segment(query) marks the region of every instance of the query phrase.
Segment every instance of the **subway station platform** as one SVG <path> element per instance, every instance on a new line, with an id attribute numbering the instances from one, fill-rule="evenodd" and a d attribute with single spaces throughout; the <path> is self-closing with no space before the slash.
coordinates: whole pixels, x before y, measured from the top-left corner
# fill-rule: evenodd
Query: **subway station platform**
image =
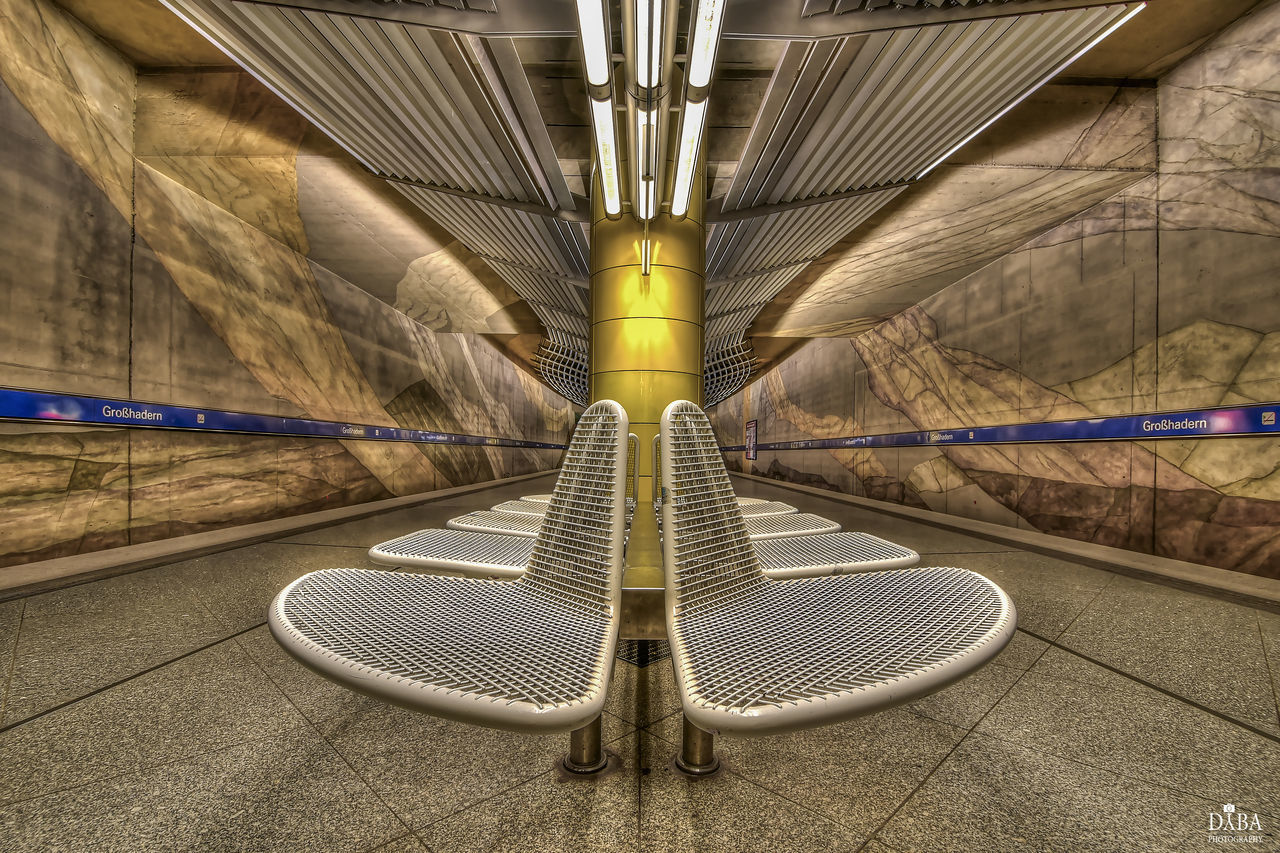
<path id="1" fill-rule="evenodd" d="M 263 623 L 267 604 L 280 588 L 306 571 L 337 566 L 367 567 L 370 544 L 526 493 L 550 490 L 551 476 L 478 491 L 274 541 L 0 603 L 3 717 L 0 723 L 0 849 L 7 851 L 210 850 L 396 851 L 543 850 L 867 851 L 1082 850 L 1182 851 L 1217 848 L 1226 804 L 1259 824 L 1256 842 L 1227 844 L 1235 849 L 1280 849 L 1280 616 L 757 482 L 734 480 L 742 495 L 781 500 L 920 551 L 922 565 L 954 565 L 979 571 L 1007 590 L 1019 609 L 1018 636 L 992 664 L 953 687 L 917 702 L 831 727 L 782 736 L 718 741 L 724 770 L 710 779 L 689 780 L 670 769 L 680 740 L 680 705 L 663 643 L 622 643 L 603 723 L 606 748 L 618 757 L 618 770 L 594 779 L 567 778 L 556 768 L 566 740 L 478 728 L 401 710 L 327 683 L 280 650 Z"/>

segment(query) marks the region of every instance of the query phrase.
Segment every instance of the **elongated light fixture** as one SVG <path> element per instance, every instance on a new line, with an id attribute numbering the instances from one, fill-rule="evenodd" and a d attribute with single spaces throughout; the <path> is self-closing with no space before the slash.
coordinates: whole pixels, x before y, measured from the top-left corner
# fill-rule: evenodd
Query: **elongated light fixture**
<path id="1" fill-rule="evenodd" d="M 687 70 L 686 99 L 682 113 L 680 138 L 673 189 L 671 212 L 676 217 L 684 216 L 689 208 L 694 177 L 706 119 L 707 93 L 719 44 L 724 0 L 699 0 L 691 20 L 690 46 Z"/>
<path id="2" fill-rule="evenodd" d="M 621 197 L 619 177 L 619 164 L 612 95 L 612 63 L 609 30 L 603 0 L 577 0 L 578 23 L 585 64 L 597 159 L 606 215 L 615 216 L 621 212 Z"/>
<path id="3" fill-rule="evenodd" d="M 687 71 L 688 87 L 692 89 L 703 89 L 709 84 L 719 41 L 724 0 L 699 0 L 693 20 Z"/>
<path id="4" fill-rule="evenodd" d="M 578 0 L 577 7 L 580 36 L 585 59 L 587 82 L 593 86 L 605 86 L 611 82 L 611 60 L 610 41 L 601 0 Z"/>
<path id="5" fill-rule="evenodd" d="M 679 217 L 686 215 L 690 204 L 693 179 L 697 166 L 697 159 L 704 127 L 707 101 L 703 100 L 695 103 L 686 102 L 683 112 L 679 147 L 677 157 L 671 211 L 672 216 Z"/>
<path id="6" fill-rule="evenodd" d="M 661 71 L 664 9 L 662 0 L 636 0 L 635 8 L 636 58 L 636 74 L 637 84 L 643 88 L 652 88 L 658 85 Z"/>
<path id="7" fill-rule="evenodd" d="M 601 185 L 604 196 L 605 211 L 610 216 L 617 216 L 621 210 L 621 199 L 613 103 L 611 99 L 601 100 L 591 99 L 591 108 Z"/>
<path id="8" fill-rule="evenodd" d="M 1032 94 L 1049 82 L 1077 60 L 1092 49 L 1145 8 L 1147 4 L 1143 2 L 1128 12 L 1054 70 L 1034 84 L 1015 100 L 964 138 L 916 176 L 917 180 L 924 177 Z"/>

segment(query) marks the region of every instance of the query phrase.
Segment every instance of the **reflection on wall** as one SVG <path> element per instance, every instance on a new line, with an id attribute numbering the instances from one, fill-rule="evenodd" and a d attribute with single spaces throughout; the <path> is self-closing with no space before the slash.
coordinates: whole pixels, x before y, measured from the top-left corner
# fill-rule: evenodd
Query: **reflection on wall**
<path id="1" fill-rule="evenodd" d="M 1280 300 L 1276 299 L 1275 269 L 1280 269 L 1280 150 L 1274 135 L 1280 124 L 1280 4 L 1270 4 L 1229 29 L 1158 82 L 1160 155 L 1157 173 L 858 337 L 816 340 L 712 413 L 724 443 L 741 443 L 744 421 L 758 418 L 760 442 L 1012 423 L 1280 401 Z M 752 472 L 870 497 L 1265 576 L 1280 577 L 1280 439 L 1254 438 L 760 453 Z M 742 454 L 733 454 L 730 466 L 742 468 Z"/>
<path id="2" fill-rule="evenodd" d="M 565 440 L 574 409 L 472 333 L 434 332 L 319 263 L 299 200 L 297 164 L 304 129 L 242 75 L 215 74 L 167 93 L 154 78 L 139 84 L 131 66 L 46 0 L 0 0 L 0 243 L 7 261 L 0 269 L 6 311 L 0 312 L 0 356 L 8 385 L 209 407 L 549 441 Z M 549 451 L 10 425 L 0 430 L 0 566 L 59 556 L 549 468 L 558 456 Z M 436 328 L 478 325 L 474 332 L 517 332 L 503 301 L 448 266 L 458 303 L 438 308 L 453 320 Z M 400 265 L 381 259 L 389 301 L 408 286 L 427 311 L 433 267 L 409 252 Z M 426 236 L 401 241 L 445 253 Z"/>

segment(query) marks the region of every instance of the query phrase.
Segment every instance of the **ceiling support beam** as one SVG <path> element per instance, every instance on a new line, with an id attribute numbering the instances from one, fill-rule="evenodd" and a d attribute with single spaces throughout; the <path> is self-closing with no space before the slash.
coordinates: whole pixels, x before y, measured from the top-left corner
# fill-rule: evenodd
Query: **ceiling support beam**
<path id="1" fill-rule="evenodd" d="M 726 211 L 721 210 L 724 196 L 708 201 L 707 224 L 731 223 L 753 218 L 788 212 L 807 207 L 835 202 L 846 199 L 909 186 L 917 182 L 915 178 L 872 187 L 864 187 L 846 191 L 790 201 Z"/>
<path id="2" fill-rule="evenodd" d="M 412 179 L 395 177 L 372 172 L 378 177 L 388 182 L 401 184 L 432 192 L 453 196 L 477 202 L 520 211 L 526 213 L 569 222 L 582 223 L 588 221 L 588 199 L 574 195 L 570 196 L 576 205 L 575 210 L 553 209 L 540 204 L 509 199 L 429 183 Z"/>
<path id="3" fill-rule="evenodd" d="M 503 3 L 500 11 L 485 11 L 477 8 L 463 9 L 413 3 L 390 3 L 377 0 L 231 0 L 245 5 L 272 6 L 419 26 L 458 33 L 491 37 L 570 37 L 578 35 L 574 0 L 540 0 L 533 2 L 518 0 Z"/>

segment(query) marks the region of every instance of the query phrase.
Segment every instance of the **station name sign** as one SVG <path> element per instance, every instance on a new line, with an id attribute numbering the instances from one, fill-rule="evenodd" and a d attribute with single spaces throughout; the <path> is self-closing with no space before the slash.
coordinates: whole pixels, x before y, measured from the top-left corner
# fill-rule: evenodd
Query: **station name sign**
<path id="1" fill-rule="evenodd" d="M 455 445 L 560 450 L 567 445 L 510 438 L 448 433 L 389 426 L 347 423 L 303 418 L 292 418 L 258 414 L 53 393 L 22 389 L 0 388 L 0 420 L 50 422 L 86 425 L 101 425 L 223 432 L 263 435 L 313 437 Z"/>

